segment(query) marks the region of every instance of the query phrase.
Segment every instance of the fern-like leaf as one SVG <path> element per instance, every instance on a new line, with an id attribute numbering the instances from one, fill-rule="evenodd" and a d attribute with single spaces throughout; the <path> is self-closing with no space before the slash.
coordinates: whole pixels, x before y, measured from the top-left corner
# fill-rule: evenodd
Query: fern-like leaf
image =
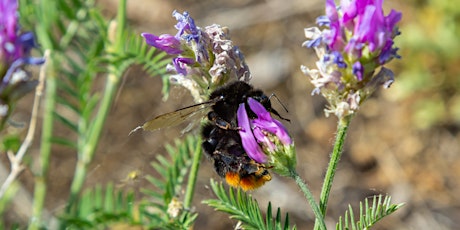
<path id="1" fill-rule="evenodd" d="M 71 207 L 71 212 L 65 215 L 60 217 L 61 221 L 61 225 L 67 229 L 106 229 L 114 226 L 121 225 L 126 226 L 130 225 L 134 226 L 140 224 L 138 217 L 138 207 L 135 207 L 134 196 L 132 192 L 125 194 L 123 192 L 115 190 L 113 185 L 109 184 L 104 189 L 100 186 L 86 190 L 79 198 L 77 202 L 75 202 L 75 206 Z"/>
<path id="2" fill-rule="evenodd" d="M 70 1 L 46 1 L 46 10 L 34 0 L 20 0 L 21 19 L 24 26 L 32 28 L 39 22 L 36 31 L 40 44 L 45 48 L 52 49 L 53 72 L 58 74 L 58 90 L 56 100 L 60 108 L 65 108 L 69 110 L 58 109 L 54 115 L 57 121 L 77 134 L 64 137 L 53 137 L 62 141 L 55 143 L 85 143 L 88 136 L 93 130 L 91 126 L 94 121 L 100 101 L 99 90 L 95 89 L 100 82 L 96 80 L 97 77 L 108 73 L 115 74 L 119 79 L 127 69 L 134 64 L 142 65 L 150 75 L 165 77 L 166 66 L 170 61 L 166 54 L 148 46 L 139 34 L 135 34 L 129 29 L 124 29 L 122 36 L 123 49 L 108 49 L 112 43 L 108 38 L 109 24 L 100 11 L 94 5 L 94 1 L 84 1 L 80 0 Z M 69 137 L 77 137 L 81 140 L 74 140 Z M 169 88 L 169 83 L 163 87 Z M 82 152 L 82 148 L 76 151 Z M 55 9 L 51 13 L 50 9 Z"/>
<path id="3" fill-rule="evenodd" d="M 391 204 L 391 196 L 384 196 L 380 195 L 373 197 L 372 206 L 369 206 L 369 199 L 365 199 L 363 207 L 363 202 L 360 202 L 360 207 L 359 220 L 355 222 L 355 215 L 350 204 L 349 206 L 349 210 L 345 212 L 344 218 L 340 217 L 338 222 L 336 225 L 336 230 L 350 230 L 348 229 L 357 230 L 368 229 L 374 225 L 380 220 L 386 216 L 390 215 L 404 205 L 403 203 L 397 204 Z"/>
<path id="4" fill-rule="evenodd" d="M 168 157 L 159 155 L 156 161 L 151 163 L 152 166 L 159 175 L 158 177 L 147 175 L 146 178 L 156 189 L 155 190 L 147 189 L 142 189 L 143 193 L 150 197 L 149 201 L 142 204 L 142 214 L 146 221 L 144 226 L 155 229 L 188 229 L 193 223 L 197 216 L 196 214 L 192 213 L 188 210 L 183 210 L 182 202 L 178 200 L 182 186 L 188 171 L 192 163 L 192 159 L 197 150 L 197 145 L 201 142 L 199 138 L 193 135 L 188 135 L 183 142 L 177 141 L 174 147 L 170 145 L 166 146 Z"/>
<path id="5" fill-rule="evenodd" d="M 216 210 L 230 214 L 230 218 L 240 221 L 242 229 L 267 230 L 274 230 L 291 229 L 289 225 L 289 216 L 286 214 L 284 226 L 282 223 L 281 213 L 280 208 L 277 209 L 276 218 L 273 218 L 272 213 L 272 207 L 270 202 L 267 209 L 266 219 L 263 218 L 257 200 L 253 199 L 252 196 L 245 193 L 240 189 L 229 188 L 228 193 L 222 184 L 211 180 L 211 187 L 218 199 L 209 199 L 202 202 L 212 207 Z M 292 229 L 296 229 L 295 225 Z"/>

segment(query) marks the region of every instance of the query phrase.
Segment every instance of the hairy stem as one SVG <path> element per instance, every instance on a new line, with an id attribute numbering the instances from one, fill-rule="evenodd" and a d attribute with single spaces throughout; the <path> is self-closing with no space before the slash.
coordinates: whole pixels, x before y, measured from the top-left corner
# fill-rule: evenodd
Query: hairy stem
<path id="1" fill-rule="evenodd" d="M 338 163 L 340 160 L 348 128 L 352 117 L 348 115 L 347 117 L 341 118 L 338 123 L 337 128 L 337 132 L 333 150 L 331 156 L 324 180 L 321 192 L 320 199 L 320 205 L 321 213 L 324 217 L 326 215 L 327 207 L 328 200 L 335 175 Z M 315 228 L 316 230 L 318 226 L 316 223 Z"/>
<path id="2" fill-rule="evenodd" d="M 310 205 L 314 213 L 316 218 L 315 225 L 319 223 L 319 228 L 322 230 L 326 230 L 326 226 L 324 221 L 324 217 L 320 210 L 320 209 L 313 196 L 307 185 L 304 181 L 298 174 L 295 170 L 291 170 L 290 173 L 290 177 L 294 179 L 306 198 Z"/>
<path id="3" fill-rule="evenodd" d="M 320 206 L 321 212 L 324 216 L 326 213 L 328 200 L 338 163 L 340 160 L 343 149 L 344 144 L 351 117 L 347 117 L 341 119 L 338 123 L 336 138 L 330 161 L 327 170 L 323 184 L 320 197 Z"/>

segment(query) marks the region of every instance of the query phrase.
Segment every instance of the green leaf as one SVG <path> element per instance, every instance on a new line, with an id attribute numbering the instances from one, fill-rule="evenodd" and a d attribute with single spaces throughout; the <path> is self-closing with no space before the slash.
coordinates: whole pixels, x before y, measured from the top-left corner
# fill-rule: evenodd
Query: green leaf
<path id="1" fill-rule="evenodd" d="M 289 216 L 286 214 L 284 227 L 282 228 L 281 210 L 278 207 L 275 219 L 272 215 L 272 208 L 271 203 L 268 204 L 267 213 L 265 219 L 263 219 L 258 203 L 252 196 L 244 192 L 240 189 L 229 188 L 227 192 L 222 184 L 211 180 L 211 187 L 214 193 L 217 197 L 217 199 L 209 199 L 202 202 L 212 207 L 216 210 L 228 213 L 231 218 L 242 222 L 242 227 L 246 229 L 269 230 L 274 229 L 278 230 L 285 229 L 290 229 L 289 222 Z M 295 230 L 295 226 L 291 228 Z"/>
<path id="2" fill-rule="evenodd" d="M 386 216 L 390 215 L 404 205 L 403 203 L 397 204 L 391 204 L 391 197 L 386 195 L 384 199 L 382 195 L 374 196 L 372 201 L 372 205 L 370 208 L 369 203 L 367 198 L 364 202 L 364 208 L 362 202 L 360 202 L 360 211 L 359 220 L 355 221 L 354 213 L 350 204 L 348 209 L 345 213 L 344 218 L 340 217 L 339 221 L 336 225 L 336 230 L 346 230 L 351 229 L 355 230 L 368 229 L 376 224 L 380 220 Z"/>
<path id="3" fill-rule="evenodd" d="M 3 152 L 12 151 L 16 153 L 19 149 L 21 145 L 22 141 L 19 135 L 17 134 L 10 134 L 2 137 L 1 137 L 0 141 L 1 140 L 0 152 Z"/>
<path id="4" fill-rule="evenodd" d="M 62 115 L 59 115 L 61 114 L 55 112 L 54 115 L 56 119 L 64 124 L 73 131 L 77 133 L 78 131 L 78 125 L 74 123 L 70 120 Z"/>
<path id="5" fill-rule="evenodd" d="M 57 137 L 52 137 L 51 140 L 51 142 L 57 144 L 73 148 L 74 149 L 78 148 L 77 147 L 77 144 L 73 141 L 65 138 Z"/>

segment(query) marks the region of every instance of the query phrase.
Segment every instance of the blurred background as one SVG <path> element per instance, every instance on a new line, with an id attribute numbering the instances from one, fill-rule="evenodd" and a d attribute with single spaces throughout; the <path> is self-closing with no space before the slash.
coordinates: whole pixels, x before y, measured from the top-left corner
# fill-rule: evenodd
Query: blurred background
<path id="1" fill-rule="evenodd" d="M 380 90 L 364 104 L 352 122 L 345 149 L 333 187 L 328 209 L 327 224 L 331 228 L 351 203 L 354 208 L 361 201 L 375 194 L 391 194 L 394 203 L 404 202 L 405 206 L 378 224 L 374 229 L 454 229 L 460 225 L 460 93 L 460 41 L 460 8 L 451 0 L 423 0 L 387 1 L 384 6 L 386 15 L 393 8 L 404 13 L 399 30 L 403 33 L 395 39 L 402 59 L 393 61 L 388 67 L 395 71 L 396 80 L 390 89 Z M 200 0 L 137 0 L 128 2 L 128 18 L 137 33 L 146 32 L 157 34 L 176 33 L 174 27 L 176 20 L 171 16 L 172 10 L 188 11 L 198 26 L 203 27 L 214 23 L 229 27 L 232 41 L 242 49 L 252 73 L 252 84 L 269 94 L 275 93 L 290 111 L 282 115 L 292 120 L 285 124 L 295 139 L 298 156 L 298 170 L 318 198 L 331 150 L 337 121 L 335 117 L 325 118 L 323 111 L 325 101 L 319 96 L 311 96 L 312 86 L 300 70 L 300 65 L 314 66 L 314 52 L 300 46 L 305 39 L 303 29 L 315 25 L 315 18 L 324 14 L 324 2 L 317 0 L 259 0 Z M 184 127 L 172 128 L 151 133 L 140 132 L 127 136 L 133 128 L 154 116 L 194 103 L 187 91 L 173 86 L 169 99 L 162 102 L 160 77 L 146 75 L 139 66 L 135 66 L 125 73 L 123 84 L 107 121 L 98 150 L 86 183 L 88 187 L 113 181 L 121 188 L 132 190 L 140 197 L 139 187 L 150 186 L 143 177 L 154 172 L 150 164 L 158 154 L 165 154 L 164 144 L 181 137 L 180 130 Z M 291 220 L 300 229 L 311 229 L 314 221 L 312 212 L 293 181 L 274 176 L 273 180 L 262 188 L 252 193 L 264 210 L 268 202 L 290 214 Z M 220 179 L 213 171 L 210 162 L 203 158 L 193 207 L 200 214 L 193 229 L 233 229 L 237 223 L 200 202 L 214 196 L 208 187 L 210 178 Z M 55 147 L 51 168 L 52 182 L 46 206 L 51 213 L 58 212 L 64 207 L 73 173 L 76 158 L 68 149 Z M 14 120 L 27 120 L 33 97 L 31 93 L 16 110 Z M 108 18 L 114 18 L 118 0 L 97 0 L 98 4 Z M 26 190 L 32 190 L 31 173 L 27 171 L 21 175 Z M 30 150 L 32 156 L 39 152 L 38 147 Z M 281 111 L 281 107 L 274 102 L 274 107 Z M 20 218 L 19 214 L 10 214 L 16 218 Z"/>

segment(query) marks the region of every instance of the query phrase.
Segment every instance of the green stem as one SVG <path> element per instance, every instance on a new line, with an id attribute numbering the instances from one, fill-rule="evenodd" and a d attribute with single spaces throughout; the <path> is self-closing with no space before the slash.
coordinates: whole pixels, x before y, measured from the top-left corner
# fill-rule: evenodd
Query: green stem
<path id="1" fill-rule="evenodd" d="M 74 178 L 71 185 L 70 195 L 67 212 L 71 210 L 69 209 L 77 197 L 83 186 L 86 176 L 88 166 L 91 162 L 94 156 L 97 145 L 99 141 L 100 135 L 112 103 L 115 94 L 117 89 L 118 83 L 118 77 L 113 74 L 109 74 L 107 79 L 106 86 L 100 107 L 97 116 L 95 117 L 94 124 L 89 131 L 88 137 L 85 139 L 87 142 L 83 144 L 79 150 L 78 157 L 78 161 L 76 166 Z"/>
<path id="2" fill-rule="evenodd" d="M 46 79 L 45 104 L 43 116 L 43 123 L 41 139 L 39 167 L 38 171 L 35 176 L 35 183 L 33 205 L 33 211 L 31 221 L 28 229 L 30 230 L 39 229 L 40 227 L 46 194 L 47 186 L 47 180 L 51 151 L 51 142 L 53 131 L 53 114 L 55 110 L 55 103 L 57 87 L 56 77 L 54 71 L 52 53 L 46 61 L 47 68 Z"/>
<path id="3" fill-rule="evenodd" d="M 314 198 L 307 185 L 298 174 L 295 170 L 291 170 L 290 173 L 290 177 L 294 179 L 299 187 L 301 189 L 310 205 L 314 213 L 316 218 L 315 225 L 315 227 L 318 223 L 321 230 L 326 230 L 326 226 L 324 221 L 324 217 L 320 210 L 320 209 Z"/>
<path id="4" fill-rule="evenodd" d="M 320 199 L 320 205 L 321 213 L 324 217 L 326 215 L 328 200 L 334 178 L 338 163 L 340 160 L 348 128 L 352 117 L 348 116 L 339 120 L 337 127 L 337 131 L 336 138 L 334 146 L 324 180 L 321 192 Z M 315 224 L 315 229 L 317 229 L 317 224 Z"/>
<path id="5" fill-rule="evenodd" d="M 196 185 L 197 176 L 200 164 L 200 162 L 202 154 L 201 145 L 201 141 L 197 140 L 197 146 L 194 152 L 194 155 L 192 164 L 188 180 L 187 188 L 184 200 L 184 208 L 188 210 L 191 206 Z"/>
<path id="6" fill-rule="evenodd" d="M 28 229 L 31 230 L 40 229 L 42 222 L 42 218 L 47 188 L 47 181 L 52 144 L 51 141 L 53 133 L 53 122 L 56 100 L 57 84 L 54 60 L 54 46 L 52 40 L 51 25 L 55 16 L 44 10 L 55 5 L 54 1 L 42 0 L 38 6 L 37 10 L 38 14 L 37 17 L 39 21 L 36 26 L 37 41 L 44 50 L 50 50 L 50 54 L 46 61 L 47 68 L 46 73 L 45 95 L 42 130 L 40 146 L 40 155 L 38 168 L 34 179 L 35 183 L 33 199 L 32 215 Z"/>
<path id="7" fill-rule="evenodd" d="M 76 166 L 74 178 L 71 185 L 69 200 L 67 206 L 67 212 L 70 212 L 70 208 L 71 208 L 83 186 L 86 177 L 87 169 L 93 158 L 98 144 L 103 127 L 112 104 L 112 102 L 117 91 L 120 77 L 115 69 L 110 69 L 111 71 L 108 75 L 102 100 L 97 114 L 92 125 L 85 136 L 82 145 L 79 145 L 78 161 Z M 111 52 L 122 52 L 120 49 L 124 46 L 119 45 L 122 41 L 122 33 L 117 32 L 117 36 L 110 47 L 108 45 L 107 50 Z M 126 21 L 126 4 L 126 0 L 120 0 L 117 22 Z M 125 23 L 117 23 L 116 30 L 123 30 L 125 29 L 119 26 L 125 26 Z"/>

